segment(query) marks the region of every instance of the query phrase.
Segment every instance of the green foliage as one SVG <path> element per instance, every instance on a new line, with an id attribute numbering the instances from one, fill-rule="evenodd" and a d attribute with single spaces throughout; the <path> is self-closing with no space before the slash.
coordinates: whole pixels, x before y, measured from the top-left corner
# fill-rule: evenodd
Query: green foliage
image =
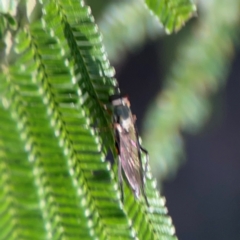
<path id="1" fill-rule="evenodd" d="M 98 25 L 104 37 L 103 40 L 105 44 L 108 55 L 111 61 L 116 62 L 123 59 L 124 53 L 127 51 L 135 51 L 142 46 L 147 39 L 155 39 L 159 36 L 164 35 L 164 30 L 161 26 L 160 22 L 147 10 L 143 2 L 138 0 L 130 0 L 117 2 L 111 4 L 106 8 L 102 14 L 102 18 L 99 18 Z"/>
<path id="2" fill-rule="evenodd" d="M 145 0 L 146 4 L 149 8 L 156 16 L 163 25 L 166 30 L 167 33 L 171 33 L 171 32 L 179 30 L 190 17 L 194 14 L 196 10 L 196 6 L 193 4 L 191 0 Z"/>
<path id="3" fill-rule="evenodd" d="M 4 32 L 7 28 L 9 24 L 9 26 L 10 28 L 15 29 L 16 29 L 16 23 L 13 17 L 9 14 L 0 13 L 0 39 L 3 38 Z"/>
<path id="4" fill-rule="evenodd" d="M 160 184 L 165 179 L 175 174 L 182 163 L 184 158 L 184 143 L 181 132 L 184 130 L 193 133 L 197 133 L 206 122 L 210 116 L 211 110 L 211 96 L 224 86 L 228 72 L 228 68 L 234 53 L 234 48 L 239 40 L 239 14 L 237 13 L 239 9 L 239 1 L 233 0 L 228 4 L 223 1 L 201 1 L 198 3 L 199 7 L 199 15 L 191 25 L 184 29 L 184 32 L 170 37 L 164 41 L 164 54 L 162 50 L 158 61 L 165 64 L 164 68 L 169 71 L 164 82 L 164 89 L 160 91 L 156 99 L 150 106 L 145 117 L 143 138 L 144 144 L 150 152 L 152 171 L 154 176 L 158 178 Z M 104 12 L 102 19 L 99 20 L 99 25 L 104 35 L 104 40 L 109 56 L 115 61 L 120 61 L 122 50 L 131 51 L 149 41 L 152 36 L 167 37 L 160 34 L 157 28 L 151 24 L 149 25 L 145 23 L 152 20 L 150 15 L 142 22 L 145 15 L 141 4 L 137 5 L 135 0 L 131 0 L 129 4 L 124 2 L 113 4 Z M 132 36 L 125 35 L 121 35 L 122 31 L 120 25 L 124 27 L 124 22 L 130 23 L 129 30 L 132 26 Z M 134 30 L 138 28 L 138 21 L 142 27 L 141 31 Z M 111 9 L 118 9 L 118 12 L 111 14 Z M 129 15 L 132 15 L 134 20 L 130 21 Z M 174 55 L 175 59 L 167 60 Z M 140 32 L 144 34 L 137 34 Z"/>
<path id="5" fill-rule="evenodd" d="M 9 14 L 7 13 L 1 13 L 0 11 L 0 52 L 3 51 L 6 46 L 5 42 L 4 41 L 4 37 L 6 33 L 7 29 L 16 30 L 16 22 L 14 18 Z"/>
<path id="6" fill-rule="evenodd" d="M 228 2 L 216 0 L 199 7 L 202 11 L 197 23 L 193 27 L 189 35 L 185 37 L 178 49 L 177 59 L 172 65 L 172 69 L 166 78 L 164 89 L 159 93 L 147 114 L 145 124 L 144 142 L 151 154 L 151 162 L 154 176 L 157 175 L 160 182 L 171 174 L 175 173 L 180 163 L 179 156 L 184 154 L 183 147 L 182 130 L 194 133 L 198 131 L 208 118 L 211 110 L 211 103 L 209 99 L 212 94 L 217 92 L 224 84 L 228 73 L 228 67 L 233 56 L 234 50 L 234 46 L 239 40 L 239 14 L 240 2 L 235 0 Z"/>
<path id="7" fill-rule="evenodd" d="M 116 84 L 114 77 L 114 70 L 110 65 L 102 45 L 100 36 L 90 11 L 83 1 L 67 0 L 60 0 L 50 1 L 44 0 L 40 7 L 43 14 L 40 19 L 30 21 L 21 11 L 22 16 L 20 28 L 16 31 L 11 32 L 14 42 L 7 42 L 7 46 L 11 49 L 11 55 L 7 53 L 1 67 L 0 82 L 0 186 L 0 239 L 145 239 L 176 239 L 175 232 L 171 219 L 167 214 L 164 198 L 160 197 L 156 188 L 156 184 L 149 171 L 146 183 L 146 192 L 151 207 L 146 206 L 144 200 L 136 201 L 128 186 L 124 186 L 125 198 L 124 205 L 120 201 L 116 173 L 116 163 L 112 169 L 106 158 L 106 153 L 110 148 L 115 155 L 113 132 L 111 125 L 111 117 L 102 105 L 108 103 L 108 97 Z M 97 125 L 98 131 L 91 126 Z"/>

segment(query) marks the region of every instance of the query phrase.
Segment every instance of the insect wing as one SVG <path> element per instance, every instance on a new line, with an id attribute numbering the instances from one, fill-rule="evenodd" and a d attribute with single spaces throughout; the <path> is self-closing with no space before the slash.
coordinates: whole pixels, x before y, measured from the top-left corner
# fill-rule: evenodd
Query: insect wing
<path id="1" fill-rule="evenodd" d="M 136 197 L 139 198 L 141 193 L 141 189 L 143 188 L 142 169 L 142 168 L 139 156 L 139 151 L 135 129 L 133 124 L 129 129 L 129 131 L 126 131 L 123 127 L 121 132 L 119 132 L 119 138 L 120 156 L 121 166 L 128 181 Z"/>

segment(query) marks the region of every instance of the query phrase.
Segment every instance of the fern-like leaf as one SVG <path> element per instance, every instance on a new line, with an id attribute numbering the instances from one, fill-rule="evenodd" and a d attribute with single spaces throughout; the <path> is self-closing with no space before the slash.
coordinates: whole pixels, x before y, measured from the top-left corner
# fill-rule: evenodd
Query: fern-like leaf
<path id="1" fill-rule="evenodd" d="M 183 155 L 183 142 L 181 134 L 181 130 L 195 132 L 199 130 L 209 116 L 211 107 L 208 97 L 219 89 L 226 79 L 229 63 L 233 53 L 233 46 L 237 42 L 239 31 L 239 17 L 238 10 L 240 7 L 239 1 L 232 0 L 231 3 L 217 0 L 212 2 L 212 8 L 205 8 L 200 17 L 199 22 L 194 28 L 194 32 L 185 39 L 178 48 L 178 58 L 173 65 L 172 72 L 167 77 L 165 86 L 148 112 L 144 137 L 146 144 L 152 155 L 152 166 L 154 171 L 154 175 L 158 174 L 160 180 L 165 178 L 175 171 L 179 165 L 179 155 Z"/>
<path id="2" fill-rule="evenodd" d="M 129 187 L 125 186 L 125 203 L 121 204 L 116 177 L 116 165 L 112 168 L 106 160 L 106 153 L 110 149 L 115 153 L 114 139 L 111 118 L 103 105 L 108 103 L 108 98 L 115 86 L 114 71 L 108 61 L 101 42 L 101 38 L 89 9 L 82 1 L 58 0 L 60 1 L 43 1 L 41 6 L 43 14 L 41 21 L 23 24 L 17 32 L 12 43 L 16 56 L 11 63 L 2 65 L 2 71 L 0 75 L 0 124 L 0 162 L 1 188 L 0 199 L 1 203 L 0 212 L 0 239 L 146 239 L 176 239 L 174 228 L 167 214 L 164 199 L 157 193 L 155 181 L 151 177 L 150 171 L 147 181 L 147 194 L 151 208 L 146 207 L 144 202 L 136 201 Z M 98 130 L 91 125 L 97 126 Z"/>
<path id="3" fill-rule="evenodd" d="M 196 11 L 196 7 L 192 2 L 191 0 L 145 0 L 145 2 L 148 7 L 159 20 L 163 25 L 166 30 L 167 33 L 171 33 L 171 32 L 179 30 L 185 23 L 188 19 L 194 15 Z"/>
<path id="4" fill-rule="evenodd" d="M 103 40 L 105 44 L 107 52 L 111 61 L 117 61 L 123 58 L 124 53 L 127 51 L 135 51 L 136 49 L 141 47 L 146 39 L 154 39 L 161 35 L 164 35 L 164 30 L 159 22 L 146 8 L 143 2 L 138 0 L 129 0 L 127 1 L 115 2 L 109 5 L 103 13 L 102 16 L 98 22 L 98 25 L 103 35 Z"/>

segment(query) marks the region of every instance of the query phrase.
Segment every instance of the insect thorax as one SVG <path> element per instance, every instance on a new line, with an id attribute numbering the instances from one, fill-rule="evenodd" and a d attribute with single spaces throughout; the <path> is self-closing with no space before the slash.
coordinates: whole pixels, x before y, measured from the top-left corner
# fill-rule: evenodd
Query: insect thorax
<path id="1" fill-rule="evenodd" d="M 127 106 L 121 105 L 117 106 L 115 106 L 114 109 L 114 115 L 122 119 L 128 119 L 130 116 L 130 110 Z"/>

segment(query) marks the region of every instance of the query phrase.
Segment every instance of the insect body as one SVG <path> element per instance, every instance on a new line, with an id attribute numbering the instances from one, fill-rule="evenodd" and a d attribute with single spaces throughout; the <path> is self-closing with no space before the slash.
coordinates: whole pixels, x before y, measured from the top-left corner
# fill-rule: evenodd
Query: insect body
<path id="1" fill-rule="evenodd" d="M 142 194 L 145 199 L 146 203 L 148 204 L 147 198 L 145 192 L 144 185 L 144 181 L 147 167 L 148 163 L 148 153 L 140 144 L 136 126 L 135 127 L 136 116 L 132 114 L 130 107 L 130 103 L 127 97 L 123 97 L 119 94 L 115 94 L 110 97 L 110 100 L 113 106 L 114 123 L 116 144 L 118 155 L 119 160 L 118 167 L 118 174 L 122 200 L 123 200 L 123 184 L 122 186 L 123 179 L 122 172 L 124 172 L 126 178 L 131 188 L 134 193 L 135 197 L 139 199 Z M 146 156 L 146 162 L 145 169 L 143 169 L 142 163 L 141 152 L 144 152 Z"/>

